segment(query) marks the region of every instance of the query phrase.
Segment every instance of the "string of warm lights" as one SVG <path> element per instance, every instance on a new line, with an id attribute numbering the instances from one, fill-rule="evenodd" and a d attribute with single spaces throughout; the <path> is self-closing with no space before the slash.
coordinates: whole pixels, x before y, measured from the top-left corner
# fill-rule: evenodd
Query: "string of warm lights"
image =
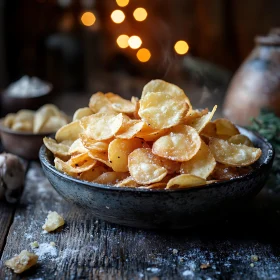
<path id="1" fill-rule="evenodd" d="M 136 54 L 137 59 L 141 62 L 145 62 L 149 61 L 152 55 L 149 49 L 145 48 L 138 49 L 142 46 L 142 41 L 140 37 L 136 35 L 129 36 L 125 34 L 120 34 L 116 40 L 117 45 L 121 48 L 124 49 L 128 47 L 135 50 L 139 49 Z M 174 45 L 174 49 L 177 54 L 181 55 L 185 55 L 189 50 L 189 46 L 186 41 L 182 40 L 178 40 Z M 95 15 L 91 12 L 88 11 L 83 13 L 81 17 L 81 21 L 83 25 L 87 26 L 91 26 L 95 23 L 96 19 Z M 141 22 L 147 19 L 148 14 L 145 8 L 141 7 L 137 7 L 133 12 L 133 16 L 135 20 Z M 116 9 L 111 13 L 111 17 L 112 21 L 116 24 L 121 24 L 125 19 L 125 14 L 121 9 Z M 120 7 L 126 7 L 129 3 L 130 0 L 116 0 L 117 5 Z"/>

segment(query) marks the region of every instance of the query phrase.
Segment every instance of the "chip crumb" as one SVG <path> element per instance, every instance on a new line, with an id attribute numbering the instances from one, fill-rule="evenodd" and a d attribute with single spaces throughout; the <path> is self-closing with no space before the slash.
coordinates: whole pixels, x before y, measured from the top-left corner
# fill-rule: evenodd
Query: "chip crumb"
<path id="1" fill-rule="evenodd" d="M 46 230 L 48 232 L 54 231 L 55 230 L 61 226 L 65 223 L 63 218 L 55 211 L 51 212 L 50 210 L 47 217 L 47 218 L 44 225 L 43 225 L 42 229 Z"/>
<path id="2" fill-rule="evenodd" d="M 206 269 L 212 266 L 208 263 L 204 263 L 206 264 L 201 264 L 200 267 L 202 269 Z"/>
<path id="3" fill-rule="evenodd" d="M 259 259 L 257 255 L 251 255 L 251 262 L 257 262 Z"/>
<path id="4" fill-rule="evenodd" d="M 49 243 L 52 247 L 55 247 L 56 246 L 55 241 L 54 243 L 53 241 Z"/>
<path id="5" fill-rule="evenodd" d="M 37 263 L 38 257 L 38 256 L 34 254 L 27 251 L 28 250 L 22 250 L 20 254 L 10 259 L 5 262 L 5 265 L 10 268 L 16 273 L 19 274 L 23 272 L 31 267 Z"/>
<path id="6" fill-rule="evenodd" d="M 254 263 L 252 263 L 251 262 L 250 267 L 254 267 Z"/>
<path id="7" fill-rule="evenodd" d="M 173 249 L 172 253 L 173 251 L 173 254 L 177 254 L 178 252 L 178 250 L 177 249 Z"/>
<path id="8" fill-rule="evenodd" d="M 36 241 L 32 242 L 31 241 L 30 246 L 33 248 L 38 248 L 39 247 L 39 243 Z"/>

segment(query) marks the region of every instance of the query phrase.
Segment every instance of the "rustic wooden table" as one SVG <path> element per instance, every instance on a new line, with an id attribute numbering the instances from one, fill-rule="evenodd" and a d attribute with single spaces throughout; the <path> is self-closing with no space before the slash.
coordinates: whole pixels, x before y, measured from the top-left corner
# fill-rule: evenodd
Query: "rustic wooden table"
<path id="1" fill-rule="evenodd" d="M 134 279 L 272 279 L 280 279 L 280 195 L 268 186 L 251 202 L 244 208 L 239 208 L 225 220 L 220 221 L 216 224 L 212 224 L 197 228 L 174 232 L 154 231 L 147 231 L 114 225 L 96 219 L 88 212 L 78 208 L 64 200 L 51 186 L 42 171 L 39 162 L 31 162 L 28 167 L 24 191 L 19 203 L 11 206 L 0 201 L 0 279 Z M 14 274 L 4 266 L 4 261 L 23 250 L 27 249 L 36 253 L 39 257 L 38 264 L 34 267 L 20 276 Z M 43 233 L 42 226 L 49 210 L 56 211 L 64 216 L 66 224 L 61 230 L 50 234 Z M 32 249 L 29 244 L 34 241 L 38 241 L 40 245 L 39 249 Z M 260 259 L 252 264 L 251 255 L 257 255 Z M 51 241 L 55 242 L 55 247 L 49 246 Z M 206 269 L 200 266 L 206 264 L 210 264 Z"/>

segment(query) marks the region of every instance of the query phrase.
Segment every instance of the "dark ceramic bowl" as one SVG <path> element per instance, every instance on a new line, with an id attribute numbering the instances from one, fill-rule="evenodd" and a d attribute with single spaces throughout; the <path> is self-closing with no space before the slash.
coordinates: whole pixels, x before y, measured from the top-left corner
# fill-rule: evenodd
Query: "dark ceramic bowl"
<path id="1" fill-rule="evenodd" d="M 54 133 L 50 133 L 34 134 L 29 132 L 25 132 L 15 131 L 4 126 L 0 119 L 0 132 L 1 140 L 4 151 L 20 156 L 28 160 L 34 160 L 38 159 L 39 150 L 43 143 L 43 139 L 45 136 L 52 137 Z"/>
<path id="2" fill-rule="evenodd" d="M 18 111 L 22 109 L 36 110 L 42 106 L 50 101 L 50 97 L 51 95 L 52 89 L 47 93 L 39 96 L 29 97 L 17 97 L 8 95 L 4 90 L 0 95 L 0 106 L 1 116 L 3 116 L 9 113 L 13 113 Z"/>
<path id="3" fill-rule="evenodd" d="M 91 211 L 95 217 L 114 223 L 133 227 L 148 228 L 179 229 L 207 223 L 216 219 L 220 218 L 229 210 L 235 209 L 256 195 L 264 185 L 272 165 L 274 153 L 272 146 L 263 138 L 245 129 L 240 128 L 241 133 L 246 135 L 251 139 L 255 146 L 262 149 L 262 156 L 254 165 L 254 170 L 250 173 L 244 176 L 227 181 L 214 183 L 208 185 L 186 189 L 176 190 L 151 190 L 132 188 L 117 187 L 87 182 L 73 178 L 56 170 L 53 163 L 53 157 L 51 152 L 47 150 L 45 146 L 41 146 L 39 157 L 45 174 L 53 186 L 65 199 Z"/>

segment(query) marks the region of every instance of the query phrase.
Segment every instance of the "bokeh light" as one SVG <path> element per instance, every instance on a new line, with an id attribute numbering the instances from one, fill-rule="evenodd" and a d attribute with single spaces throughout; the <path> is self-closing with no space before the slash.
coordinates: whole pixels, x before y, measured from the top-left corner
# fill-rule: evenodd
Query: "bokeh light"
<path id="1" fill-rule="evenodd" d="M 174 46 L 174 48 L 176 52 L 177 53 L 181 55 L 183 55 L 187 53 L 189 49 L 189 46 L 186 41 L 180 40 L 176 42 Z"/>
<path id="2" fill-rule="evenodd" d="M 141 38 L 138 36 L 134 36 L 136 35 L 132 36 L 131 36 L 128 41 L 129 46 L 133 49 L 137 49 L 141 46 L 142 42 Z"/>
<path id="3" fill-rule="evenodd" d="M 111 19 L 114 20 L 112 21 L 118 24 L 123 22 L 125 18 L 125 13 L 124 15 L 123 11 L 119 10 L 114 10 L 111 15 Z"/>
<path id="4" fill-rule="evenodd" d="M 147 18 L 147 14 L 148 15 L 146 10 L 143 8 L 138 8 L 134 10 L 133 14 L 134 18 L 138 21 L 143 21 Z"/>
<path id="5" fill-rule="evenodd" d="M 116 0 L 117 5 L 121 7 L 124 7 L 128 5 L 129 4 L 129 0 Z"/>
<path id="6" fill-rule="evenodd" d="M 139 49 L 136 55 L 139 61 L 142 62 L 146 62 L 150 60 L 151 56 L 151 54 L 149 50 L 145 48 L 140 48 L 142 49 Z"/>
<path id="7" fill-rule="evenodd" d="M 81 21 L 83 24 L 83 25 L 87 26 L 91 26 L 95 23 L 96 19 L 95 15 L 91 12 L 87 12 L 83 13 L 81 17 Z"/>
<path id="8" fill-rule="evenodd" d="M 122 48 L 126 48 L 130 45 L 128 44 L 129 36 L 127 35 L 123 34 L 119 36 L 116 41 L 119 47 Z"/>

